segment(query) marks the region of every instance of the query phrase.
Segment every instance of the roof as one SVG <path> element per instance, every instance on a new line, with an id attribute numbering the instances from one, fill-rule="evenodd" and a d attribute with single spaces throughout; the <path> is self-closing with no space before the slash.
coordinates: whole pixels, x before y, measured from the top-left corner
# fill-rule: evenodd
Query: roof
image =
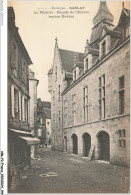
<path id="1" fill-rule="evenodd" d="M 92 31 L 90 40 L 90 44 L 100 38 L 103 28 L 102 30 L 102 26 L 103 27 L 102 23 L 98 25 L 97 28 L 93 28 Z"/>
<path id="2" fill-rule="evenodd" d="M 130 17 L 130 10 L 125 8 L 123 8 L 123 11 L 127 17 Z"/>
<path id="3" fill-rule="evenodd" d="M 115 45 L 115 47 L 113 48 L 115 48 L 122 42 L 125 37 L 123 29 L 128 27 L 129 25 L 130 27 L 130 10 L 127 9 L 123 7 L 120 17 L 118 24 L 114 29 L 113 31 L 116 31 L 120 33 L 120 35 L 119 39 Z"/>
<path id="4" fill-rule="evenodd" d="M 122 27 L 127 24 L 127 23 L 130 19 L 130 10 L 129 10 L 125 8 L 123 8 L 121 14 L 118 24 L 118 26 L 121 26 Z M 127 22 L 127 20 L 128 20 L 128 21 Z"/>
<path id="5" fill-rule="evenodd" d="M 71 73 L 74 65 L 74 59 L 78 62 L 83 62 L 84 60 L 84 54 L 82 53 L 71 51 L 67 50 L 59 49 L 60 57 L 61 57 L 62 65 L 65 70 L 66 71 Z"/>
<path id="6" fill-rule="evenodd" d="M 110 22 L 112 23 L 114 19 L 113 15 L 111 14 L 107 6 L 106 1 L 100 1 L 100 5 L 97 13 L 93 20 L 93 24 L 95 25 L 104 19 L 105 19 Z"/>
<path id="7" fill-rule="evenodd" d="M 113 23 L 114 18 L 112 14 L 110 12 L 107 6 L 106 1 L 100 1 L 100 5 L 97 13 L 93 20 L 94 27 L 92 28 L 92 32 L 90 40 L 90 44 L 99 39 L 101 35 L 102 31 L 103 25 L 101 21 L 108 23 L 113 26 L 112 21 Z"/>
<path id="8" fill-rule="evenodd" d="M 44 108 L 44 112 L 47 119 L 51 119 L 51 109 Z"/>
<path id="9" fill-rule="evenodd" d="M 30 132 L 25 131 L 14 129 L 8 129 L 11 131 L 15 133 L 26 135 L 34 135 Z"/>
<path id="10" fill-rule="evenodd" d="M 35 137 L 27 137 L 19 136 L 20 138 L 26 141 L 28 145 L 33 145 L 38 144 L 42 141 L 41 140 Z"/>
<path id="11" fill-rule="evenodd" d="M 19 34 L 18 31 L 18 29 L 15 25 L 15 15 L 13 7 L 8 7 L 8 27 L 16 42 L 16 43 L 21 51 L 21 52 L 23 55 L 28 65 L 32 64 L 32 62 L 28 53 Z"/>
<path id="12" fill-rule="evenodd" d="M 37 101 L 38 106 L 43 107 L 41 108 L 46 108 L 51 109 L 51 102 L 43 101 L 41 101 L 41 98 L 38 98 Z"/>

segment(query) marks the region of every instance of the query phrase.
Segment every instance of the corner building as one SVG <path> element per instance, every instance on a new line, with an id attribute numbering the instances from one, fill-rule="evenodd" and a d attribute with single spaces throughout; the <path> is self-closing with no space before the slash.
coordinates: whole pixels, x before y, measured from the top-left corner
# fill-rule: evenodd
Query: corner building
<path id="1" fill-rule="evenodd" d="M 90 151 L 92 151 L 91 159 L 106 160 L 120 165 L 129 166 L 129 147 L 130 131 L 129 127 L 130 121 L 130 56 L 129 52 L 130 44 L 129 30 L 130 20 L 130 11 L 123 6 L 119 20 L 118 25 L 114 27 L 113 22 L 114 18 L 107 6 L 106 2 L 102 1 L 101 0 L 98 12 L 97 13 L 93 20 L 94 27 L 93 25 L 90 41 L 87 40 L 84 54 L 59 49 L 58 46 L 57 39 L 56 42 L 53 66 L 48 72 L 49 86 L 49 92 L 51 93 L 52 121 L 52 140 L 53 148 L 88 157 L 90 156 Z"/>

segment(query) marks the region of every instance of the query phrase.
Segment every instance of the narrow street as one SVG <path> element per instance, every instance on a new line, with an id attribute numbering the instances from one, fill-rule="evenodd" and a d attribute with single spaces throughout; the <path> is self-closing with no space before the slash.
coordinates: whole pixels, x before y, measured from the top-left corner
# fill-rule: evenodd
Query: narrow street
<path id="1" fill-rule="evenodd" d="M 22 178 L 18 184 L 14 186 L 11 193 L 127 193 L 129 184 L 128 177 L 129 169 L 123 167 L 110 164 L 108 162 L 92 161 L 91 162 L 86 159 L 72 154 L 68 154 L 56 151 L 53 151 L 48 148 L 39 148 L 39 159 L 35 160 L 32 160 L 32 168 L 29 170 L 24 172 Z"/>

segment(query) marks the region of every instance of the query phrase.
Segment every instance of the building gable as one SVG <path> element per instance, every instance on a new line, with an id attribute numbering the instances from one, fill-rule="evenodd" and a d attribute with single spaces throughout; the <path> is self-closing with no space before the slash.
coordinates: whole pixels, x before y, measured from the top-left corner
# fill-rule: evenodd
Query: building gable
<path id="1" fill-rule="evenodd" d="M 53 67 L 52 68 L 53 78 L 51 78 L 55 80 L 55 81 L 60 78 L 62 73 L 63 73 L 63 67 L 62 66 L 60 54 L 58 45 L 57 38 L 54 40 L 56 40 L 54 52 Z"/>

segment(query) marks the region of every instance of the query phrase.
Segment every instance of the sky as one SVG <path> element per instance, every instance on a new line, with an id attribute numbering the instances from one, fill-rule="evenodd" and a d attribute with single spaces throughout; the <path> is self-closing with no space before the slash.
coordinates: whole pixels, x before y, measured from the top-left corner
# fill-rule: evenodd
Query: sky
<path id="1" fill-rule="evenodd" d="M 30 67 L 35 73 L 35 77 L 39 80 L 37 91 L 37 98 L 40 98 L 44 101 L 50 101 L 51 97 L 48 91 L 48 72 L 53 62 L 55 39 L 57 36 L 59 48 L 74 51 L 83 52 L 86 44 L 86 39 L 90 40 L 91 31 L 93 26 L 92 21 L 98 10 L 99 6 L 99 1 L 54 1 L 9 1 L 7 6 L 13 6 L 15 14 L 15 19 L 16 25 L 19 29 L 19 33 L 33 63 Z M 114 17 L 114 25 L 117 25 L 121 13 L 122 7 L 122 1 L 107 1 L 107 5 L 110 11 Z M 75 13 L 74 18 L 49 18 L 49 15 L 54 16 L 60 16 L 63 14 L 56 14 L 57 11 L 83 11 L 86 13 L 76 14 Z M 124 6 L 129 9 L 129 1 L 125 1 Z M 45 13 L 54 11 L 56 13 L 45 14 Z M 75 9 L 71 9 L 75 7 L 79 7 Z M 73 15 L 72 13 L 67 15 Z"/>

